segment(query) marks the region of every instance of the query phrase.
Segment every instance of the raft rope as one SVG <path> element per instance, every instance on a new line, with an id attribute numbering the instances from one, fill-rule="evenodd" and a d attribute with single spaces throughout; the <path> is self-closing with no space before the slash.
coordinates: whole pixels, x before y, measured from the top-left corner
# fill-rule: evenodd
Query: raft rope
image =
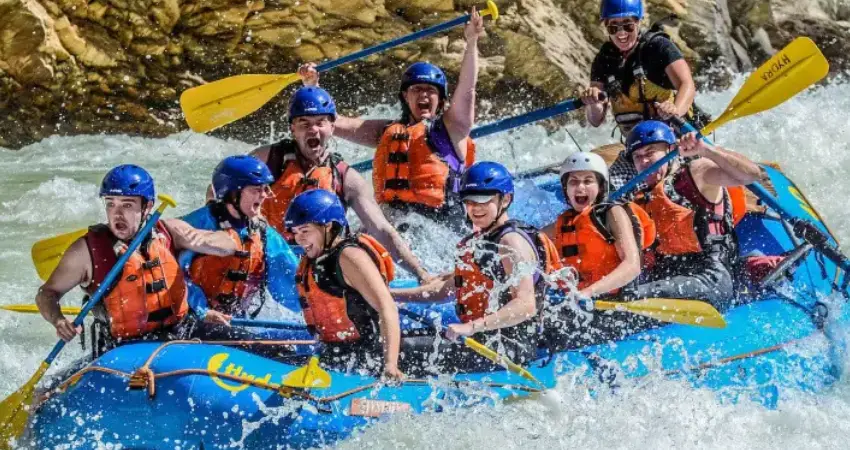
<path id="1" fill-rule="evenodd" d="M 41 396 L 38 403 L 40 405 L 54 394 L 62 393 L 75 384 L 86 374 L 97 372 L 104 373 L 128 379 L 129 389 L 146 389 L 150 399 L 156 395 L 156 381 L 162 379 L 175 376 L 196 375 L 214 377 L 276 392 L 286 398 L 294 397 L 319 404 L 326 404 L 337 401 L 355 394 L 381 386 L 386 383 L 374 382 L 341 392 L 335 395 L 319 397 L 311 394 L 308 389 L 294 388 L 277 383 L 271 383 L 255 379 L 248 379 L 226 373 L 197 368 L 156 373 L 150 366 L 165 348 L 174 345 L 192 345 L 203 344 L 228 346 L 267 345 L 283 346 L 292 345 L 315 345 L 317 341 L 301 340 L 275 341 L 222 341 L 176 340 L 163 343 L 153 351 L 144 364 L 134 372 L 130 373 L 110 368 L 90 365 L 76 372 L 55 388 Z M 450 383 L 455 386 L 482 386 L 509 389 L 530 393 L 540 393 L 540 389 L 527 386 L 506 383 L 452 380 Z M 398 384 L 421 385 L 428 385 L 430 380 L 420 379 L 405 379 Z"/>

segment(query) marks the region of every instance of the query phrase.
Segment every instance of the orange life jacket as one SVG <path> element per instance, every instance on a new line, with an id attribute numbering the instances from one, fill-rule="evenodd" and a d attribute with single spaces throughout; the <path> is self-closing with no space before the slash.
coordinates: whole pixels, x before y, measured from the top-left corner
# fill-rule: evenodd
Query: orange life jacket
<path id="1" fill-rule="evenodd" d="M 172 250 L 171 239 L 163 225 L 157 224 L 149 239 L 132 255 L 124 266 L 122 273 L 103 301 L 109 321 L 112 336 L 118 338 L 136 338 L 155 331 L 168 328 L 178 323 L 188 313 L 187 290 L 183 273 Z M 90 228 L 85 238 L 91 257 L 93 270 L 92 281 L 84 290 L 92 295 L 118 260 L 114 247 L 118 241 L 105 225 L 98 225 Z"/>
<path id="2" fill-rule="evenodd" d="M 744 218 L 747 212 L 746 197 L 746 188 L 743 186 L 734 186 L 726 188 L 731 204 L 733 224 L 737 226 L 740 221 Z"/>
<path id="3" fill-rule="evenodd" d="M 455 268 L 455 281 L 458 317 L 464 324 L 485 316 L 488 312 L 493 313 L 495 308 L 490 308 L 490 295 L 497 282 L 501 284 L 506 283 L 506 276 L 499 251 L 499 242 L 504 235 L 511 232 L 517 232 L 528 240 L 538 257 L 539 268 L 545 275 L 561 268 L 556 247 L 548 237 L 534 228 L 514 220 L 509 220 L 507 223 L 483 235 L 473 234 L 465 238 L 458 244 L 459 254 L 459 262 Z M 534 276 L 538 310 L 542 304 L 546 286 L 544 278 L 538 272 Z M 512 299 L 507 286 L 503 286 L 504 291 L 499 297 L 499 309 Z"/>
<path id="4" fill-rule="evenodd" d="M 723 200 L 716 204 L 711 203 L 701 195 L 690 173 L 688 164 L 682 166 L 673 174 L 659 182 L 647 193 L 640 194 L 636 200 L 645 210 L 656 224 L 658 244 L 653 251 L 660 256 L 674 256 L 698 254 L 717 246 L 723 247 L 727 250 L 735 249 L 732 207 L 727 189 L 723 189 Z M 737 255 L 734 250 L 730 255 Z"/>
<path id="5" fill-rule="evenodd" d="M 613 204 L 600 204 L 584 210 L 580 215 L 571 210 L 564 212 L 558 219 L 555 230 L 556 234 L 555 242 L 560 251 L 563 265 L 574 267 L 578 274 L 578 288 L 582 289 L 595 283 L 615 270 L 622 261 L 617 251 L 614 236 L 607 226 L 606 216 Z M 632 203 L 625 203 L 624 208 L 631 221 L 637 243 L 642 250 L 646 250 L 654 243 L 656 236 L 655 224 L 644 209 Z"/>
<path id="6" fill-rule="evenodd" d="M 354 246 L 364 249 L 371 257 L 387 284 L 394 279 L 394 265 L 389 252 L 374 238 L 364 233 L 347 238 L 327 253 L 314 260 L 302 257 L 296 277 L 302 311 L 309 330 L 325 343 L 354 343 L 362 339 L 371 340 L 379 337 L 378 314 L 359 293 L 346 283 L 339 266 L 339 258 L 345 247 Z"/>
<path id="7" fill-rule="evenodd" d="M 349 166 L 338 154 L 332 152 L 321 166 L 317 166 L 305 171 L 299 161 L 297 145 L 293 140 L 285 140 L 271 146 L 267 164 L 276 181 L 271 187 L 273 195 L 266 199 L 263 205 L 263 210 L 269 224 L 290 242 L 293 236 L 284 228 L 284 216 L 293 198 L 299 194 L 312 189 L 323 189 L 336 193 L 345 207 L 344 178 Z"/>
<path id="8" fill-rule="evenodd" d="M 265 223 L 253 229 L 244 241 L 234 229 L 230 228 L 225 230 L 236 244 L 238 250 L 231 256 L 200 255 L 194 258 L 189 271 L 191 278 L 203 291 L 208 300 L 210 307 L 214 310 L 228 314 L 232 314 L 244 311 L 247 302 L 253 295 L 258 293 L 263 294 L 266 267 L 265 262 L 264 244 L 265 240 Z"/>
<path id="9" fill-rule="evenodd" d="M 432 147 L 428 138 L 429 122 L 421 121 L 408 127 L 400 123 L 393 123 L 385 129 L 376 152 L 373 165 L 373 184 L 375 192 L 375 198 L 378 204 L 399 203 L 416 204 L 438 209 L 446 205 L 447 199 L 456 196 L 462 172 L 451 168 Z M 467 138 L 467 153 L 464 163 L 467 168 L 475 161 L 475 145 L 471 138 Z"/>

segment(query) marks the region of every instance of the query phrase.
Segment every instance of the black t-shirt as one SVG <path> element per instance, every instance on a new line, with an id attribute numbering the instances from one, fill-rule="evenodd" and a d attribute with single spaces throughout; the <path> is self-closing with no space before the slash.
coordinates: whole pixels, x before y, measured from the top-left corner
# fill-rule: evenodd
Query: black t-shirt
<path id="1" fill-rule="evenodd" d="M 662 34 L 657 34 L 642 46 L 640 53 L 640 61 L 647 79 L 653 83 L 666 89 L 676 89 L 664 71 L 670 64 L 683 58 L 681 51 L 669 38 Z M 591 81 L 607 84 L 609 75 L 613 75 L 621 81 L 623 90 L 627 91 L 634 81 L 634 68 L 638 54 L 637 50 L 630 55 L 625 65 L 621 69 L 622 58 L 621 54 L 614 44 L 609 41 L 602 46 L 592 64 L 591 71 Z"/>

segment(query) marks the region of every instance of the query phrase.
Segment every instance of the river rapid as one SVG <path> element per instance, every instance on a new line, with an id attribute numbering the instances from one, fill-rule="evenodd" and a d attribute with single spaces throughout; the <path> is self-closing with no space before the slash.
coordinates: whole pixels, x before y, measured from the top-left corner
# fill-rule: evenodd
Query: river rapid
<path id="1" fill-rule="evenodd" d="M 339 445 L 340 448 L 499 449 L 575 448 L 596 449 L 633 448 L 845 448 L 850 431 L 850 381 L 847 377 L 825 392 L 817 394 L 786 392 L 775 411 L 750 403 L 725 404 L 711 391 L 693 389 L 683 383 L 652 376 L 622 386 L 615 394 L 605 391 L 592 398 L 585 383 L 566 375 L 558 389 L 564 399 L 562 415 L 557 418 L 537 401 L 506 404 L 493 409 L 462 410 L 419 417 L 400 417 L 370 429 Z M 148 169 L 156 179 L 158 191 L 174 196 L 179 207 L 166 215 L 183 214 L 201 206 L 214 166 L 225 156 L 249 151 L 254 145 L 185 132 L 162 139 L 115 136 L 53 137 L 18 151 L 0 150 L 0 283 L 0 304 L 31 303 L 40 283 L 30 260 L 30 248 L 35 241 L 104 220 L 102 205 L 96 198 L 99 183 L 106 170 L 120 163 L 136 163 Z M 715 141 L 760 161 L 776 161 L 801 188 L 842 242 L 850 242 L 850 209 L 844 205 L 850 194 L 850 133 L 843 117 L 850 106 L 850 84 L 837 83 L 801 94 L 771 111 L 728 124 L 718 130 Z M 518 132 L 497 134 L 479 141 L 478 160 L 498 160 L 517 172 L 556 162 L 577 149 L 568 131 L 585 150 L 610 142 L 611 124 L 595 130 L 570 125 L 551 134 L 535 125 Z M 38 316 L 0 312 L 0 396 L 5 397 L 28 379 L 56 341 L 54 329 Z M 413 240 L 414 249 L 433 271 L 446 269 L 448 261 L 438 256 L 455 244 L 444 238 L 438 226 Z M 698 95 L 699 104 L 717 116 L 736 93 L 739 84 L 727 91 Z M 369 150 L 337 140 L 334 145 L 351 163 L 369 158 Z M 53 364 L 58 368 L 85 354 L 76 341 Z M 371 117 L 395 117 L 397 111 L 384 105 L 369 109 Z M 65 304 L 76 305 L 81 294 L 77 290 L 66 296 Z M 274 126 L 269 126 L 270 138 L 275 136 Z"/>

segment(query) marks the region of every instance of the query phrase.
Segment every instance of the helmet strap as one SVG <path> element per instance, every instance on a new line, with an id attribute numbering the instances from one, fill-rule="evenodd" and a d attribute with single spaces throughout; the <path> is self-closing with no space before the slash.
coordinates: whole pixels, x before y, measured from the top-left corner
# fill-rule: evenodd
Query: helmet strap
<path id="1" fill-rule="evenodd" d="M 497 212 L 495 218 L 487 228 L 482 230 L 484 233 L 491 231 L 499 220 L 507 211 L 510 206 L 510 203 L 505 207 L 502 206 L 502 201 L 506 195 L 499 193 L 498 195 L 498 199 Z"/>

